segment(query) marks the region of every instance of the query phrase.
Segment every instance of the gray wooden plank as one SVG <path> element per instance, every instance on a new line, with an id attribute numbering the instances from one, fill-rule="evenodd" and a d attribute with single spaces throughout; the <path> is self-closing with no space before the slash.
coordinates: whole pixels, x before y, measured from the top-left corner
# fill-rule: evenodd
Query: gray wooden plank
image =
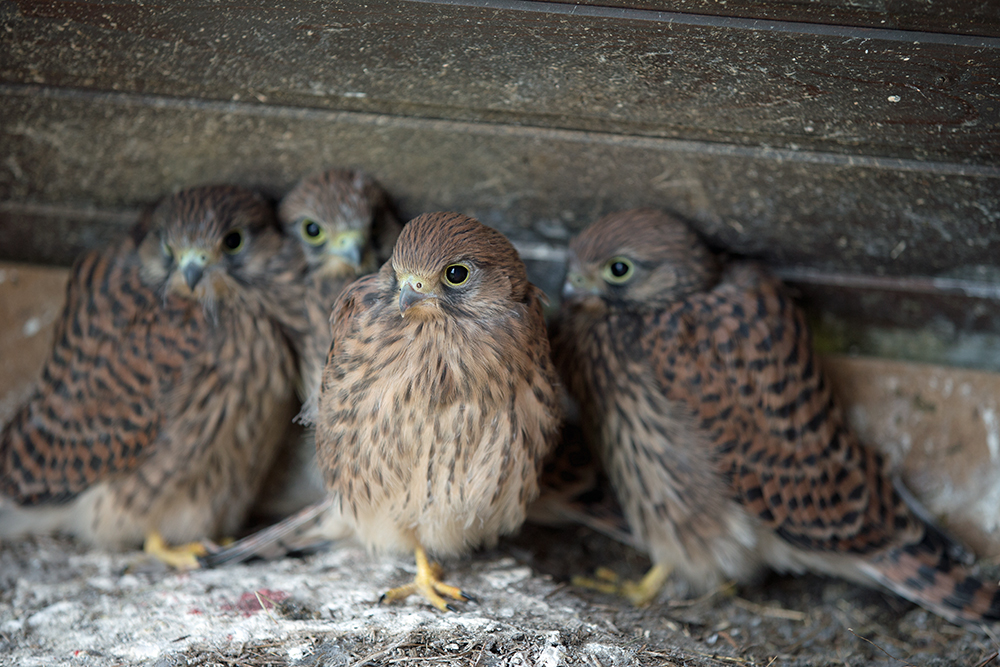
<path id="1" fill-rule="evenodd" d="M 250 7 L 240 4 L 168 0 L 153 5 L 112 2 L 1 2 L 0 15 L 6 33 L 0 45 L 0 81 L 345 110 L 513 124 L 917 159 L 944 159 L 996 165 L 1000 151 L 1000 38 L 870 29 L 536 2 L 427 2 L 298 0 Z"/>
<path id="2" fill-rule="evenodd" d="M 864 27 L 988 36 L 1000 36 L 1000 4 L 975 0 L 924 0 L 918 3 L 907 0 L 770 0 L 763 2 L 756 0 L 728 0 L 721 2 L 714 0 L 551 0 L 558 3 L 617 7 L 770 20 L 807 22 Z"/>
<path id="3" fill-rule="evenodd" d="M 28 204 L 14 201 L 0 201 L 0 257 L 22 262 L 68 266 L 85 250 L 105 246 L 119 239 L 139 218 L 140 209 L 124 210 L 100 209 L 90 206 Z"/>
<path id="4" fill-rule="evenodd" d="M 32 232 L 38 216 L 18 213 L 25 205 L 130 210 L 181 186 L 222 180 L 262 186 L 276 196 L 304 173 L 334 165 L 364 167 L 383 181 L 408 215 L 443 208 L 471 213 L 522 241 L 563 245 L 568 237 L 607 211 L 642 205 L 671 209 L 690 219 L 720 247 L 779 265 L 799 265 L 857 273 L 895 275 L 957 275 L 994 262 L 1000 241 L 1000 168 L 949 163 L 863 158 L 824 153 L 725 146 L 712 143 L 365 114 L 117 94 L 97 94 L 8 86 L 0 88 L 0 144 L 7 148 L 0 170 L 0 222 L 4 234 Z M 0 253 L 6 259 L 32 259 L 21 246 L 5 244 Z M 60 257 L 57 238 L 51 256 Z"/>

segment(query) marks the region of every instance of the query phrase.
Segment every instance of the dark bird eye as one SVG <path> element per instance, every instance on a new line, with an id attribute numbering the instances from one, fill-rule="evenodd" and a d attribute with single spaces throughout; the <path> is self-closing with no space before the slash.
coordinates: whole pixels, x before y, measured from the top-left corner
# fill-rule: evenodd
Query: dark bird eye
<path id="1" fill-rule="evenodd" d="M 325 229 L 318 223 L 314 220 L 307 218 L 302 221 L 301 227 L 303 238 L 312 245 L 318 245 L 326 241 L 327 235 Z"/>
<path id="2" fill-rule="evenodd" d="M 633 263 L 629 259 L 622 257 L 614 257 L 607 262 L 603 271 L 603 276 L 606 281 L 613 284 L 621 284 L 626 282 L 632 277 L 634 270 Z"/>
<path id="3" fill-rule="evenodd" d="M 469 268 L 461 264 L 452 264 L 445 268 L 445 281 L 452 286 L 459 286 L 467 282 L 470 274 Z"/>
<path id="4" fill-rule="evenodd" d="M 242 232 L 236 229 L 233 229 L 226 233 L 223 239 L 223 246 L 226 252 L 230 254 L 236 254 L 241 250 L 244 244 L 244 238 Z"/>

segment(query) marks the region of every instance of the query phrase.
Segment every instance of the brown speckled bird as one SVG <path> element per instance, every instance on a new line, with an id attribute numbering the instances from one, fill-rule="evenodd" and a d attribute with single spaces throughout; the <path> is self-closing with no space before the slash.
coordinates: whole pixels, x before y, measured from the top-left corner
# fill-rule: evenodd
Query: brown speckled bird
<path id="1" fill-rule="evenodd" d="M 140 544 L 146 536 L 151 550 L 163 539 L 179 542 L 230 533 L 240 525 L 296 409 L 295 385 L 297 374 L 290 336 L 303 327 L 301 308 L 305 260 L 296 242 L 282 234 L 271 206 L 253 192 L 234 186 L 212 186 L 187 189 L 165 199 L 135 229 L 132 237 L 106 250 L 88 252 L 76 263 L 68 285 L 66 303 L 52 349 L 34 393 L 5 428 L 0 439 L 0 536 L 63 530 L 93 544 L 122 547 Z M 177 565 L 194 565 L 193 558 L 181 555 Z"/>
<path id="2" fill-rule="evenodd" d="M 309 320 L 309 333 L 302 355 L 303 398 L 307 399 L 317 392 L 331 342 L 330 317 L 334 303 L 345 287 L 359 277 L 377 270 L 389 257 L 402 226 L 394 213 L 388 196 L 378 183 L 361 172 L 333 169 L 302 179 L 280 202 L 278 214 L 287 234 L 300 240 L 307 259 L 309 288 L 305 297 Z"/>
<path id="3" fill-rule="evenodd" d="M 377 270 L 389 257 L 401 227 L 387 194 L 372 178 L 358 171 L 332 169 L 303 178 L 279 203 L 278 216 L 286 234 L 300 241 L 308 266 L 304 304 L 308 322 L 305 334 L 299 341 L 300 396 L 305 402 L 302 413 L 304 421 L 309 421 L 314 413 L 322 373 L 331 344 L 330 317 L 333 305 L 343 289 L 357 278 Z M 313 503 L 321 502 L 328 494 L 315 462 L 315 449 L 312 428 L 289 432 L 291 443 L 281 451 L 268 481 L 268 487 L 254 511 L 261 518 L 283 517 Z M 315 541 L 342 537 L 346 530 L 331 509 L 317 527 L 294 538 L 282 530 L 286 544 L 306 546 Z M 271 546 L 263 543 L 255 545 L 245 541 L 237 547 L 241 558 L 273 552 Z M 237 550 L 233 549 L 214 558 L 221 563 L 232 559 Z"/>
<path id="4" fill-rule="evenodd" d="M 926 520 L 926 514 L 895 487 L 879 454 L 863 446 L 849 429 L 814 354 L 805 319 L 778 282 L 752 263 L 734 263 L 724 269 L 693 232 L 679 221 L 655 210 L 636 210 L 607 216 L 572 241 L 563 305 L 553 331 L 553 356 L 576 399 L 637 539 L 649 551 L 655 567 L 642 583 L 625 590 L 639 601 L 651 599 L 671 570 L 701 590 L 727 579 L 747 580 L 765 566 L 788 572 L 814 571 L 881 585 L 952 621 L 978 621 L 1000 617 L 998 587 L 978 581 L 967 570 L 968 553 Z"/>
<path id="5" fill-rule="evenodd" d="M 418 562 L 415 582 L 384 594 L 387 602 L 418 592 L 440 609 L 452 608 L 441 596 L 468 599 L 459 589 L 441 583 L 425 552 L 443 556 L 458 555 L 516 529 L 524 522 L 526 505 L 537 495 L 540 463 L 557 438 L 560 419 L 556 372 L 550 360 L 539 289 L 529 283 L 523 263 L 505 236 L 469 217 L 451 213 L 421 215 L 404 226 L 390 259 L 379 272 L 354 282 L 339 298 L 333 314 L 333 343 L 322 380 L 316 425 L 317 455 L 329 488 L 365 545 L 376 550 L 414 551 Z"/>

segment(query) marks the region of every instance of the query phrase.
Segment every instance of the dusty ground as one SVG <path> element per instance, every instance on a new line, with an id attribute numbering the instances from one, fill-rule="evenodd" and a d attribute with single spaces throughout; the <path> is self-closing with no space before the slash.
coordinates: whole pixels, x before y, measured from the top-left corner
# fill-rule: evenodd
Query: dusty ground
<path id="1" fill-rule="evenodd" d="M 462 612 L 444 615 L 414 598 L 388 607 L 374 604 L 380 592 L 412 575 L 412 560 L 370 556 L 352 542 L 303 557 L 177 575 L 146 559 L 142 554 L 89 551 L 65 539 L 43 538 L 0 546 L 0 665 L 33 665 L 252 665 L 343 666 L 414 664 L 495 666 L 620 665 L 985 665 L 1000 645 L 995 637 L 957 628 L 893 597 L 824 578 L 772 578 L 757 586 L 688 601 L 667 595 L 650 608 L 636 609 L 612 597 L 575 588 L 566 579 L 606 562 L 624 575 L 640 575 L 648 563 L 633 551 L 585 529 L 552 530 L 529 526 L 521 535 L 463 561 L 448 563 L 447 580 L 476 595 L 479 603 L 466 603 Z"/>

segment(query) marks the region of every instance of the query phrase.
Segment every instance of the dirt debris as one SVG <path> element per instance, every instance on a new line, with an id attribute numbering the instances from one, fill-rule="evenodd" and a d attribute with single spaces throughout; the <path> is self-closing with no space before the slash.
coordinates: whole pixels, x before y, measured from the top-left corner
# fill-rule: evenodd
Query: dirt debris
<path id="1" fill-rule="evenodd" d="M 441 614 L 415 598 L 389 606 L 375 604 L 379 593 L 413 575 L 410 559 L 370 555 L 351 542 L 308 556 L 187 573 L 174 573 L 138 553 L 110 553 L 87 549 L 67 539 L 45 537 L 0 545 L 0 665 L 75 665 L 224 666 L 361 667 L 365 665 L 453 665 L 466 667 L 675 665 L 682 666 L 863 665 L 986 665 L 1000 645 L 992 634 L 959 628 L 890 595 L 819 577 L 771 577 L 755 586 L 725 588 L 691 600 L 672 582 L 659 603 L 639 610 L 614 597 L 573 587 L 568 578 L 604 565 L 627 577 L 640 576 L 649 562 L 632 550 L 582 528 L 558 530 L 528 526 L 518 537 L 502 541 L 499 547 L 445 564 L 448 580 L 478 597 L 458 614 Z"/>

